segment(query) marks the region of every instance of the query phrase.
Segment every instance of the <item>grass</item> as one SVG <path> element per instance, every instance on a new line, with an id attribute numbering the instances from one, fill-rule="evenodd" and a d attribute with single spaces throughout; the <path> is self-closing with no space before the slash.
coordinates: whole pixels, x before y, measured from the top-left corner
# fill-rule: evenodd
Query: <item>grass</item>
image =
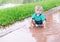
<path id="1" fill-rule="evenodd" d="M 39 2 L 35 3 L 27 4 L 19 6 L 13 8 L 9 8 L 0 10 L 0 26 L 5 26 L 13 23 L 17 21 L 23 20 L 23 19 L 28 17 L 32 15 L 34 12 L 34 7 L 37 5 L 39 5 L 43 6 L 44 10 L 45 11 L 46 11 L 54 7 L 56 7 L 60 5 L 60 0 L 46 0 Z"/>

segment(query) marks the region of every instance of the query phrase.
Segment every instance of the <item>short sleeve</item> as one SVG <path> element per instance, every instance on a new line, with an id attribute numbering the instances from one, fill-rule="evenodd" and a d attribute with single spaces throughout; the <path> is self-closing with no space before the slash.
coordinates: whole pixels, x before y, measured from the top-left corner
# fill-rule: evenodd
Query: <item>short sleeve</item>
<path id="1" fill-rule="evenodd" d="M 35 18 L 35 14 L 33 14 L 32 17 L 33 21 Z"/>
<path id="2" fill-rule="evenodd" d="M 43 15 L 45 14 L 42 14 L 42 21 L 45 21 L 46 19 L 47 18 Z"/>

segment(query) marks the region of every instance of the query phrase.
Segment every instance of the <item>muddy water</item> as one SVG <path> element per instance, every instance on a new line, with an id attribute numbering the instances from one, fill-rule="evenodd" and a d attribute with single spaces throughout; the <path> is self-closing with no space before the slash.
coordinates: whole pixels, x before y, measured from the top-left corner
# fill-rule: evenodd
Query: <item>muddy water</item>
<path id="1" fill-rule="evenodd" d="M 46 28 L 41 27 L 35 28 L 29 28 L 29 23 L 31 18 L 28 18 L 23 21 L 15 23 L 12 27 L 11 25 L 10 28 L 15 28 L 15 30 L 14 32 L 10 33 L 9 34 L 4 36 L 5 37 L 0 38 L 0 42 L 60 42 L 60 11 L 52 14 L 48 14 L 46 17 L 47 18 L 46 23 Z M 16 30 L 17 27 L 19 29 Z"/>
<path id="2" fill-rule="evenodd" d="M 32 33 L 32 38 L 33 36 L 36 40 L 36 42 L 60 42 L 60 12 L 57 12 L 53 14 L 49 14 L 49 15 L 45 17 L 47 18 L 46 23 L 46 28 L 38 27 L 40 28 L 30 28 L 30 32 Z"/>

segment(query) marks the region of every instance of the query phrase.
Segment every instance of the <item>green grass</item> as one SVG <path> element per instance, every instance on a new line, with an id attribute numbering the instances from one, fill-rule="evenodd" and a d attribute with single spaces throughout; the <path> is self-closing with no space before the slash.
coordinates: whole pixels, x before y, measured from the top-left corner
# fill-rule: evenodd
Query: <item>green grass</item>
<path id="1" fill-rule="evenodd" d="M 0 26 L 5 26 L 13 23 L 17 21 L 23 20 L 23 19 L 28 17 L 32 15 L 34 12 L 34 8 L 36 5 L 40 5 L 43 6 L 44 10 L 44 11 L 48 10 L 52 8 L 60 5 L 60 0 L 47 0 L 43 1 L 35 3 L 27 4 L 19 6 L 13 8 L 9 8 L 1 10 L 0 11 Z"/>

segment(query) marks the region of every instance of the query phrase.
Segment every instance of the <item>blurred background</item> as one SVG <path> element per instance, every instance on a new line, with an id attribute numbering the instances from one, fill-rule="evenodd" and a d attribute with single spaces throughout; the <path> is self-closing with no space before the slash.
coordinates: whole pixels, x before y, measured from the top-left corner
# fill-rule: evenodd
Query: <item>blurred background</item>
<path id="1" fill-rule="evenodd" d="M 11 3 L 14 4 L 23 4 L 30 3 L 42 1 L 43 0 L 0 0 L 0 5 L 5 4 Z"/>
<path id="2" fill-rule="evenodd" d="M 46 11 L 50 9 L 55 7 L 60 6 L 60 0 L 0 0 L 0 26 L 4 26 L 15 23 L 17 21 L 19 21 L 29 17 L 32 16 L 33 12 L 34 14 L 34 9 L 36 5 L 38 5 L 42 6 L 44 11 Z M 8 20 L 9 20 L 9 21 L 8 22 Z"/>

